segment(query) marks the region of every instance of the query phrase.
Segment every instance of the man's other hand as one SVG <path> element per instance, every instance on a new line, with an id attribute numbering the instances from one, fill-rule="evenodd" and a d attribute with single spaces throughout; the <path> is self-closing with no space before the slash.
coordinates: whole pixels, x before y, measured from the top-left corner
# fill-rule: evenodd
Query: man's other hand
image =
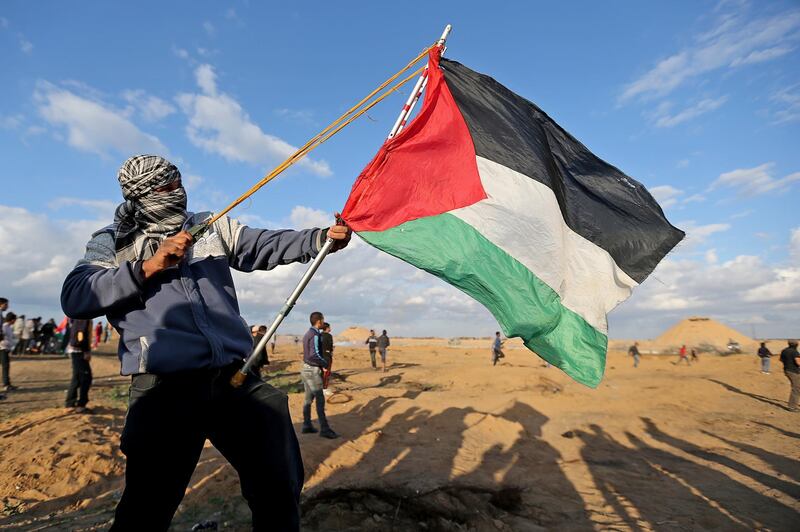
<path id="1" fill-rule="evenodd" d="M 171 237 L 166 238 L 161 244 L 153 256 L 142 263 L 142 269 L 145 279 L 148 279 L 159 272 L 164 270 L 181 262 L 193 243 L 193 237 L 186 231 L 182 231 Z"/>
<path id="2" fill-rule="evenodd" d="M 339 213 L 336 213 L 336 217 L 339 223 L 328 228 L 327 231 L 326 238 L 330 238 L 334 240 L 334 243 L 330 252 L 335 252 L 346 247 L 350 242 L 352 235 L 352 231 L 341 219 Z"/>

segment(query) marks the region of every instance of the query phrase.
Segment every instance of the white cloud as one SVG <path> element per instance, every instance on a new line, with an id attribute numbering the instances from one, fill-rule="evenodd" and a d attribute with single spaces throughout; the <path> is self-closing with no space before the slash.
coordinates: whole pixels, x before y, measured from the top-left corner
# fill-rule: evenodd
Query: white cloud
<path id="1" fill-rule="evenodd" d="M 114 213 L 119 203 L 111 200 L 94 200 L 71 197 L 58 197 L 48 202 L 48 208 L 55 210 L 61 210 L 67 208 L 75 208 L 93 214 L 98 219 L 105 219 L 109 220 L 113 219 Z"/>
<path id="2" fill-rule="evenodd" d="M 702 202 L 706 200 L 705 196 L 701 194 L 697 193 L 689 196 L 684 199 L 683 202 L 684 204 L 689 203 L 698 202 Z"/>
<path id="3" fill-rule="evenodd" d="M 679 252 L 664 260 L 649 279 L 634 291 L 633 297 L 610 315 L 610 332 L 615 337 L 639 338 L 656 336 L 672 324 L 690 314 L 708 315 L 733 325 L 759 324 L 758 335 L 778 337 L 796 334 L 799 307 L 793 306 L 800 298 L 800 267 L 796 257 L 783 264 L 770 264 L 760 257 L 741 255 L 726 261 L 720 261 L 715 250 L 709 249 L 699 258 L 685 258 Z M 796 228 L 791 235 L 793 249 L 800 248 L 800 228 Z M 747 335 L 751 331 L 743 329 Z"/>
<path id="4" fill-rule="evenodd" d="M 0 28 L 5 29 L 9 27 L 9 23 L 7 19 L 3 17 L 0 17 Z"/>
<path id="5" fill-rule="evenodd" d="M 800 121 L 800 92 L 798 92 L 799 85 L 795 85 L 780 90 L 771 97 L 771 101 L 775 103 L 780 108 L 773 112 L 774 122 L 772 123 L 779 124 Z"/>
<path id="6" fill-rule="evenodd" d="M 680 245 L 682 249 L 692 248 L 706 242 L 711 235 L 726 231 L 730 229 L 730 224 L 724 223 L 717 223 L 702 225 L 697 225 L 695 221 L 691 220 L 678 222 L 677 226 L 684 230 L 687 235 Z"/>
<path id="7" fill-rule="evenodd" d="M 51 125 L 58 129 L 66 129 L 66 142 L 74 148 L 107 157 L 111 152 L 125 156 L 138 152 L 167 153 L 166 148 L 157 137 L 144 132 L 131 122 L 124 111 L 116 109 L 98 99 L 94 91 L 88 96 L 82 96 L 64 87 L 60 87 L 45 81 L 40 81 L 37 85 L 34 95 L 39 114 Z"/>
<path id="8" fill-rule="evenodd" d="M 20 49 L 23 53 L 28 54 L 32 53 L 34 46 L 30 41 L 21 36 L 20 35 L 19 40 Z"/>
<path id="9" fill-rule="evenodd" d="M 727 100 L 727 96 L 722 96 L 718 98 L 707 98 L 700 101 L 695 104 L 680 111 L 674 114 L 663 112 L 658 115 L 655 122 L 656 127 L 673 127 L 680 124 L 717 109 L 723 105 Z"/>
<path id="10" fill-rule="evenodd" d="M 83 254 L 84 247 L 92 232 L 108 224 L 111 220 L 103 219 L 63 220 L 50 218 L 43 214 L 34 213 L 22 208 L 0 205 L 0 246 L 8 257 L 14 256 L 14 260 L 0 261 L 0 291 L 11 300 L 11 307 L 17 309 L 29 309 L 43 315 L 46 311 L 55 316 L 60 315 L 58 300 L 62 283 L 67 273 Z"/>
<path id="11" fill-rule="evenodd" d="M 669 185 L 662 185 L 650 188 L 649 191 L 658 202 L 662 208 L 667 208 L 675 205 L 678 201 L 679 196 L 683 194 L 681 190 Z"/>
<path id="12" fill-rule="evenodd" d="M 745 209 L 745 210 L 731 214 L 729 217 L 731 220 L 743 218 L 750 216 L 754 211 L 751 209 Z"/>
<path id="13" fill-rule="evenodd" d="M 172 53 L 177 57 L 184 60 L 189 59 L 189 54 L 187 50 L 185 49 L 173 46 L 172 49 Z"/>
<path id="14" fill-rule="evenodd" d="M 725 14 L 718 18 L 715 27 L 696 38 L 694 44 L 660 61 L 651 69 L 625 87 L 620 97 L 621 104 L 637 98 L 644 99 L 666 95 L 690 80 L 718 70 L 739 67 L 776 58 L 790 51 L 792 42 L 797 40 L 800 27 L 800 11 L 795 9 L 767 17 L 755 17 L 740 8 L 733 13 Z"/>
<path id="15" fill-rule="evenodd" d="M 333 215 L 320 210 L 302 206 L 297 206 L 292 209 L 289 221 L 292 228 L 316 227 L 327 227 L 333 223 Z"/>
<path id="16" fill-rule="evenodd" d="M 680 205 L 682 209 L 686 204 L 691 203 L 703 202 L 706 198 L 701 194 L 696 193 L 685 197 L 685 191 L 669 185 L 659 185 L 648 189 L 663 209 L 674 207 Z"/>
<path id="17" fill-rule="evenodd" d="M 216 32 L 216 29 L 214 25 L 209 21 L 204 21 L 203 26 L 204 31 L 210 36 L 214 36 Z"/>
<path id="18" fill-rule="evenodd" d="M 185 188 L 190 192 L 195 190 L 205 181 L 201 176 L 193 174 L 183 174 L 182 177 L 182 182 Z"/>
<path id="19" fill-rule="evenodd" d="M 800 227 L 796 227 L 798 228 L 793 229 L 791 235 L 789 248 L 791 260 L 796 264 L 800 264 Z"/>
<path id="20" fill-rule="evenodd" d="M 676 164 L 676 168 L 680 168 L 679 169 L 688 167 L 690 163 L 689 159 L 680 159 Z"/>
<path id="21" fill-rule="evenodd" d="M 782 56 L 794 50 L 794 47 L 786 46 L 777 46 L 775 47 L 754 51 L 744 57 L 737 57 L 731 62 L 731 66 L 733 67 L 749 65 L 771 60 Z"/>
<path id="22" fill-rule="evenodd" d="M 800 181 L 800 172 L 796 172 L 777 179 L 772 174 L 775 163 L 770 162 L 751 168 L 737 169 L 720 175 L 710 186 L 709 191 L 724 187 L 737 189 L 741 195 L 757 195 L 788 188 L 794 183 Z"/>
<path id="23" fill-rule="evenodd" d="M 281 108 L 274 111 L 276 115 L 289 120 L 293 122 L 305 124 L 314 124 L 314 115 L 313 111 L 305 109 L 297 109 Z"/>
<path id="24" fill-rule="evenodd" d="M 355 236 L 349 248 L 327 258 L 282 329 L 283 334 L 301 332 L 307 327 L 307 313 L 320 308 L 339 331 L 352 324 L 387 329 L 395 335 L 488 335 L 498 327 L 489 313 L 475 301 L 440 280 L 371 247 Z M 698 258 L 686 259 L 675 253 L 662 262 L 652 277 L 634 292 L 633 298 L 612 313 L 612 336 L 641 337 L 662 332 L 670 323 L 691 313 L 702 313 L 730 322 L 752 323 L 755 318 L 767 322 L 758 332 L 780 336 L 796 332 L 800 287 L 800 226 L 790 234 L 791 260 L 783 264 L 769 264 L 759 257 L 743 255 L 721 262 L 713 250 L 708 250 Z M 82 254 L 90 234 L 110 221 L 92 201 L 82 204 L 76 198 L 63 198 L 58 204 L 88 208 L 87 215 L 76 220 L 65 220 L 19 208 L 0 205 L 0 249 L 15 260 L 0 261 L 0 294 L 11 299 L 12 310 L 47 317 L 60 317 L 58 297 L 64 277 Z M 250 322 L 269 323 L 308 265 L 296 264 L 250 274 L 233 272 L 243 316 Z M 328 216 L 320 210 L 296 206 L 286 224 L 299 226 L 324 225 Z"/>
<path id="25" fill-rule="evenodd" d="M 193 144 L 209 152 L 218 154 L 229 160 L 262 165 L 280 162 L 295 152 L 297 148 L 278 137 L 266 133 L 253 122 L 237 101 L 230 96 L 218 90 L 216 73 L 211 65 L 203 64 L 196 69 L 195 74 L 201 92 L 197 94 L 185 93 L 178 95 L 177 101 L 189 120 L 186 130 L 188 137 Z M 332 174 L 330 167 L 326 162 L 308 158 L 303 158 L 298 165 L 320 176 L 328 176 Z"/>
<path id="26" fill-rule="evenodd" d="M 176 112 L 175 107 L 160 98 L 148 94 L 143 90 L 125 90 L 122 95 L 127 102 L 136 107 L 144 120 L 148 122 L 156 122 Z"/>
<path id="27" fill-rule="evenodd" d="M 0 116 L 0 129 L 4 129 L 13 130 L 19 128 L 24 121 L 23 115 L 19 114 L 7 116 Z"/>
<path id="28" fill-rule="evenodd" d="M 196 80 L 198 85 L 204 93 L 210 96 L 215 96 L 217 91 L 216 82 L 216 74 L 212 66 L 207 64 L 201 64 L 195 71 Z"/>

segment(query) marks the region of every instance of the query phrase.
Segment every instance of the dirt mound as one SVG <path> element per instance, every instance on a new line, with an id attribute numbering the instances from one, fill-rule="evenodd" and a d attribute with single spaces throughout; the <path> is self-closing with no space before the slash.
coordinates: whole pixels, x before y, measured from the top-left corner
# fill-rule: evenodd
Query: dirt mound
<path id="1" fill-rule="evenodd" d="M 122 427 L 124 410 L 100 407 L 88 416 L 58 408 L 50 408 L 17 417 L 11 422 L 0 425 L 0 453 L 4 458 L 0 463 L 0 494 L 6 515 L 16 515 L 35 509 L 39 515 L 69 507 L 84 510 L 113 495 L 122 486 L 123 458 L 118 445 L 119 431 Z"/>
<path id="2" fill-rule="evenodd" d="M 362 327 L 353 326 L 346 329 L 339 333 L 334 335 L 335 341 L 340 342 L 364 342 L 369 335 L 369 329 Z"/>
<path id="3" fill-rule="evenodd" d="M 690 348 L 700 348 L 708 351 L 715 350 L 719 352 L 726 352 L 728 343 L 732 340 L 739 343 L 743 350 L 751 351 L 757 343 L 752 339 L 728 326 L 707 317 L 689 317 L 676 324 L 653 341 L 653 348 L 663 351 L 673 351 L 679 349 L 682 344 Z"/>
<path id="4" fill-rule="evenodd" d="M 433 490 L 432 492 L 403 494 L 393 491 L 370 489 L 365 490 L 343 489 L 327 491 L 305 501 L 303 505 L 303 527 L 314 530 L 368 531 L 397 530 L 421 530 L 442 531 L 470 529 L 511 531 L 516 530 L 535 531 L 544 530 L 542 516 L 532 515 L 522 505 L 522 489 L 514 487 L 501 487 L 493 491 L 479 487 L 460 486 Z"/>

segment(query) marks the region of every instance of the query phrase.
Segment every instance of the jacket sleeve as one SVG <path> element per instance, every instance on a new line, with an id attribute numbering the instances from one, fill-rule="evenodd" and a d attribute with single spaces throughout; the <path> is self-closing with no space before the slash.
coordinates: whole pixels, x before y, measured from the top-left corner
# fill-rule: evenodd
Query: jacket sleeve
<path id="1" fill-rule="evenodd" d="M 319 334 L 314 336 L 314 354 L 318 362 L 322 364 L 321 368 L 322 367 L 327 368 L 328 364 L 327 360 L 322 356 L 320 346 L 320 341 L 321 339 Z"/>
<path id="2" fill-rule="evenodd" d="M 116 262 L 112 235 L 106 232 L 99 232 L 94 235 L 87 245 L 85 255 L 67 276 L 62 287 L 61 298 L 62 309 L 67 316 L 74 319 L 92 319 L 106 314 L 122 305 L 141 302 L 142 286 L 144 280 L 141 268 L 141 262 L 134 263 L 126 262 L 118 266 Z"/>
<path id="3" fill-rule="evenodd" d="M 277 266 L 297 262 L 306 263 L 317 255 L 324 242 L 324 231 L 316 228 L 298 231 L 290 230 L 276 230 L 256 229 L 241 225 L 238 221 L 230 219 L 217 221 L 217 227 L 227 247 L 231 267 L 239 271 L 250 272 L 257 270 L 269 270 Z"/>

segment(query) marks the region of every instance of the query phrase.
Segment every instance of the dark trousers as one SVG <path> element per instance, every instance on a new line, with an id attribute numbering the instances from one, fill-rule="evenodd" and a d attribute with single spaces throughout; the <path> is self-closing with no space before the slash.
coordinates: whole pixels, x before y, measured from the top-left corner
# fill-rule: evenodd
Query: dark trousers
<path id="1" fill-rule="evenodd" d="M 90 363 L 84 357 L 84 353 L 70 353 L 72 368 L 72 378 L 67 392 L 66 403 L 66 407 L 85 407 L 89 400 L 89 392 L 92 382 L 92 373 Z"/>
<path id="2" fill-rule="evenodd" d="M 2 386 L 10 386 L 10 354 L 9 350 L 3 349 L 0 352 L 0 365 L 2 368 Z"/>
<path id="3" fill-rule="evenodd" d="M 790 383 L 790 395 L 788 401 L 788 408 L 791 410 L 798 410 L 798 406 L 800 402 L 800 373 L 797 373 L 789 371 L 784 372 Z"/>
<path id="4" fill-rule="evenodd" d="M 240 388 L 231 388 L 229 378 L 236 369 L 229 367 L 221 370 L 202 370 L 166 376 L 146 374 L 134 376 L 131 383 L 128 412 L 121 439 L 121 448 L 127 459 L 124 490 L 116 511 L 112 531 L 158 531 L 167 530 L 201 454 L 205 440 L 209 439 L 236 470 L 240 479 L 242 493 L 252 511 L 253 529 L 259 531 L 299 531 L 299 498 L 304 476 L 300 450 L 289 413 L 287 396 L 251 374 Z"/>

